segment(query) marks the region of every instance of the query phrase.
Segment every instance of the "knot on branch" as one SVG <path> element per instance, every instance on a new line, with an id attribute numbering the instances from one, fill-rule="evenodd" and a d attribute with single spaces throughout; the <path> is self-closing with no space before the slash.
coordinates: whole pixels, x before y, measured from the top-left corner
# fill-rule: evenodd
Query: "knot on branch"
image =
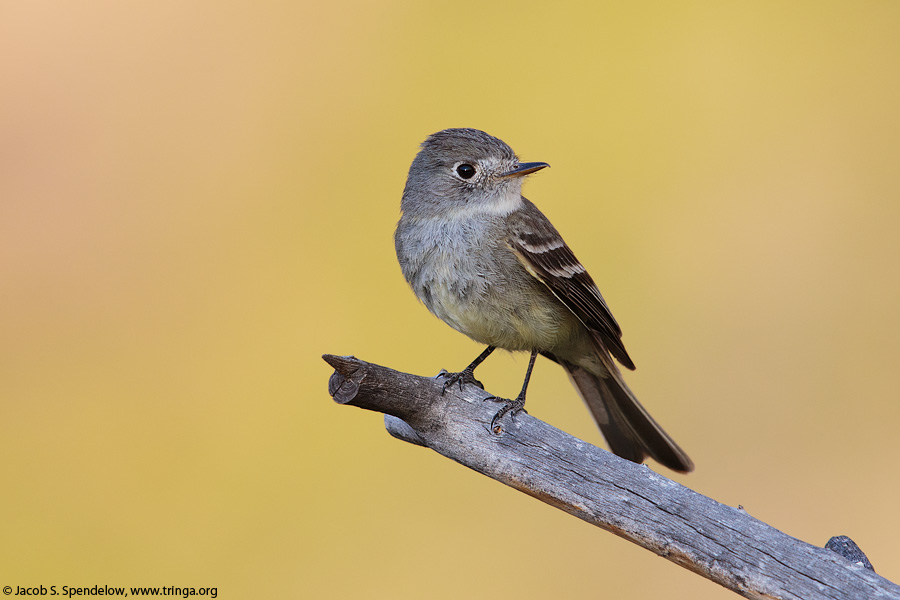
<path id="1" fill-rule="evenodd" d="M 825 548 L 834 551 L 850 561 L 861 565 L 865 568 L 874 572 L 874 568 L 867 557 L 853 540 L 847 536 L 834 536 L 826 543 Z"/>

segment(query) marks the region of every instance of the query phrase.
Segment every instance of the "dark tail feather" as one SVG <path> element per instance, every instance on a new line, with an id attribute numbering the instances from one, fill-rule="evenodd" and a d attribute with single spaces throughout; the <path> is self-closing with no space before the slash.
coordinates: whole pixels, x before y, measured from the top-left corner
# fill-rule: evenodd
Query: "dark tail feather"
<path id="1" fill-rule="evenodd" d="M 607 378 L 601 378 L 580 367 L 559 361 L 567 371 L 589 408 L 612 451 L 617 455 L 637 463 L 642 463 L 645 457 L 649 456 L 670 469 L 680 472 L 690 472 L 694 467 L 693 463 L 683 450 L 671 439 L 646 411 L 622 379 L 615 366 L 610 362 L 609 367 L 616 371 Z"/>

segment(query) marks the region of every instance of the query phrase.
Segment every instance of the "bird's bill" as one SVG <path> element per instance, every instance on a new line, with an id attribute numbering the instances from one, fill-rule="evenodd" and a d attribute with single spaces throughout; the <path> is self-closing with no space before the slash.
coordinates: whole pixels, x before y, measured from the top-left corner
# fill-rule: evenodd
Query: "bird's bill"
<path id="1" fill-rule="evenodd" d="M 519 163 L 517 167 L 500 175 L 501 178 L 514 177 L 521 177 L 550 166 L 548 163 L 542 162 L 528 162 L 524 163 Z"/>

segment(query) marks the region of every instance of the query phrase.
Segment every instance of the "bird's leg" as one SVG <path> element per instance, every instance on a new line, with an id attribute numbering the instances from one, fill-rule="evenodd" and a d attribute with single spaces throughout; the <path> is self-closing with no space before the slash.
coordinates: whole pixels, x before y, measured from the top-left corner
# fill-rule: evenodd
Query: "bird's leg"
<path id="1" fill-rule="evenodd" d="M 504 406 L 498 411 L 491 421 L 490 430 L 498 434 L 500 430 L 498 423 L 501 418 L 509 412 L 514 417 L 519 411 L 524 411 L 525 397 L 527 388 L 535 362 L 537 354 L 537 350 L 532 350 L 523 386 L 518 396 L 513 400 L 508 400 L 494 397 L 488 398 L 496 401 L 504 402 Z"/>
<path id="2" fill-rule="evenodd" d="M 457 373 L 442 373 L 446 378 L 442 390 L 442 395 L 453 383 L 458 383 L 461 391 L 463 384 L 473 384 L 483 389 L 483 384 L 474 377 L 474 369 L 482 363 L 496 348 L 495 346 L 488 346 L 477 358 L 462 371 Z"/>

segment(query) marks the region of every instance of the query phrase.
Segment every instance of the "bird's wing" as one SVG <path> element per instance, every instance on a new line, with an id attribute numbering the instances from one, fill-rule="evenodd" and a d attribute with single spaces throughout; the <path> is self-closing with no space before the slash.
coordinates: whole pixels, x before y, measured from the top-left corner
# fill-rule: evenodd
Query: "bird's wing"
<path id="1" fill-rule="evenodd" d="M 507 243 L 527 271 L 541 282 L 594 333 L 616 359 L 626 368 L 635 369 L 634 364 L 628 355 L 621 340 L 621 330 L 591 277 L 551 223 L 531 202 L 523 198 L 526 207 L 509 214 L 510 231 Z"/>

